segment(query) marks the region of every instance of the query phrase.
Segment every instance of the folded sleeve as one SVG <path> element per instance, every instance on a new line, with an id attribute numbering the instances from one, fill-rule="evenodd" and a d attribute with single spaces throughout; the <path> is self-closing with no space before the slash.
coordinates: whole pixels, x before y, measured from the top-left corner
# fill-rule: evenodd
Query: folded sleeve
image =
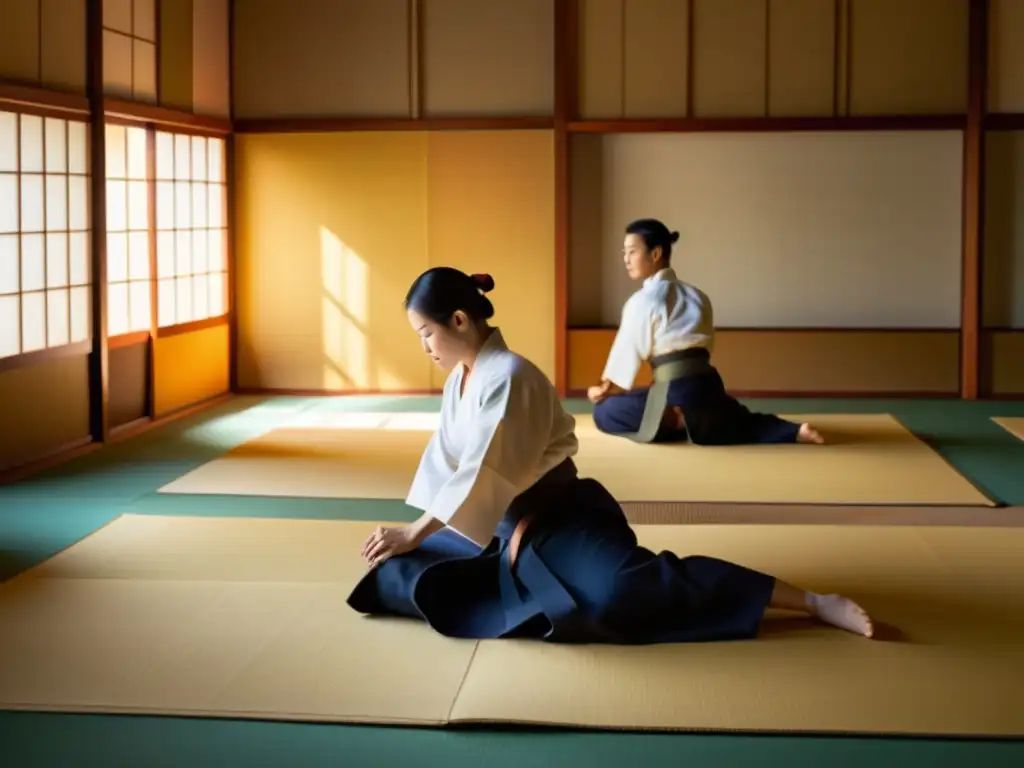
<path id="1" fill-rule="evenodd" d="M 653 329 L 650 314 L 641 294 L 635 294 L 624 306 L 619 328 L 617 332 L 605 366 L 602 378 L 625 390 L 631 389 L 643 362 L 650 357 L 653 346 Z"/>
<path id="2" fill-rule="evenodd" d="M 550 398 L 530 384 L 524 376 L 514 374 L 488 383 L 483 389 L 474 418 L 470 420 L 454 473 L 440 488 L 427 509 L 429 514 L 481 547 L 489 543 L 498 524 L 515 497 L 536 480 L 535 473 L 547 446 L 553 412 Z"/>

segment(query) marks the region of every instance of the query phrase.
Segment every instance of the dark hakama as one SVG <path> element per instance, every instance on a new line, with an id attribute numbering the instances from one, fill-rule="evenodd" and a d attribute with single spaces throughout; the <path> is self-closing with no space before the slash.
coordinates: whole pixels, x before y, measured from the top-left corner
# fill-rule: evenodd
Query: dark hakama
<path id="1" fill-rule="evenodd" d="M 348 599 L 350 607 L 365 614 L 405 616 L 423 620 L 440 633 L 449 637 L 483 639 L 526 636 L 555 642 L 641 644 L 747 639 L 755 636 L 774 589 L 774 578 L 716 558 L 697 555 L 682 557 L 670 552 L 655 553 L 640 546 L 618 503 L 596 480 L 577 478 L 574 464 L 568 460 L 514 501 L 484 552 L 447 528 L 427 538 L 416 550 L 390 559 L 364 575 Z M 514 566 L 509 565 L 509 541 L 521 516 L 535 515 L 522 540 Z"/>
<path id="2" fill-rule="evenodd" d="M 688 439 L 697 445 L 728 445 L 762 443 L 796 443 L 800 426 L 775 415 L 753 412 L 727 393 L 719 372 L 710 364 L 707 349 L 692 349 L 674 358 L 698 363 L 691 366 L 692 372 L 662 383 L 662 391 L 654 393 L 663 403 L 652 404 L 658 414 L 648 414 L 648 424 L 653 416 L 660 422 L 665 407 L 680 407 L 687 426 L 683 431 L 660 426 L 639 440 L 645 442 L 675 442 Z M 649 396 L 655 391 L 653 387 L 610 396 L 595 405 L 593 415 L 595 426 L 604 433 L 634 437 L 643 431 Z M 659 363 L 657 359 L 652 362 L 657 377 Z"/>

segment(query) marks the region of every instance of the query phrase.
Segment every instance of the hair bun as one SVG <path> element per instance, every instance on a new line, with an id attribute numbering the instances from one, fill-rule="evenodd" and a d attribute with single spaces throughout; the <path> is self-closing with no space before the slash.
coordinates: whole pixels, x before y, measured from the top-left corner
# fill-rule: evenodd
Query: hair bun
<path id="1" fill-rule="evenodd" d="M 679 240 L 680 234 L 677 230 L 670 233 L 670 243 L 674 244 Z"/>
<path id="2" fill-rule="evenodd" d="M 476 284 L 479 290 L 486 293 L 494 289 L 495 285 L 494 279 L 489 274 L 483 273 L 472 274 L 471 277 Z"/>

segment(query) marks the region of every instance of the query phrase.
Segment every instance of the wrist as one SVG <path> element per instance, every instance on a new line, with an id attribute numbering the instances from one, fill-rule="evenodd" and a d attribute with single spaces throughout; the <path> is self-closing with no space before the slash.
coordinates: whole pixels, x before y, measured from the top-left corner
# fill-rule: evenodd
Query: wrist
<path id="1" fill-rule="evenodd" d="M 438 521 L 430 515 L 425 513 L 417 520 L 406 527 L 408 531 L 412 542 L 418 545 L 426 538 L 438 528 L 441 527 Z"/>

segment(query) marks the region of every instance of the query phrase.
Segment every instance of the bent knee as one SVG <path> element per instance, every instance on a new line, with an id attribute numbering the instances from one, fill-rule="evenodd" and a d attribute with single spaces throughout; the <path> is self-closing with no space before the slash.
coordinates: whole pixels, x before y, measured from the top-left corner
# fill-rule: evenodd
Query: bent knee
<path id="1" fill-rule="evenodd" d="M 612 422 L 613 411 L 609 407 L 609 401 L 606 399 L 595 404 L 592 414 L 593 420 L 598 430 L 604 432 L 608 432 L 613 431 Z"/>
<path id="2" fill-rule="evenodd" d="M 629 407 L 632 403 L 628 402 L 623 395 L 612 395 L 597 403 L 593 410 L 593 420 L 599 431 L 611 434 L 631 432 L 639 428 L 639 423 Z"/>

